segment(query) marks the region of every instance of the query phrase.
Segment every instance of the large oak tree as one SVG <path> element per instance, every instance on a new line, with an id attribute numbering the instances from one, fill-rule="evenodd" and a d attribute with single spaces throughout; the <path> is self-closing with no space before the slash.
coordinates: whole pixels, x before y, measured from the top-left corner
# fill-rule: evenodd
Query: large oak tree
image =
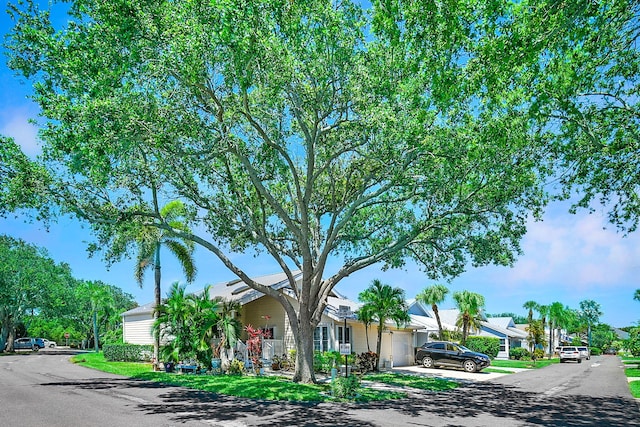
<path id="1" fill-rule="evenodd" d="M 626 14 L 608 21 L 600 16 L 623 9 L 618 3 L 569 2 L 405 1 L 375 1 L 368 10 L 349 1 L 226 1 L 142 2 L 86 0 L 53 5 L 68 10 L 69 22 L 55 28 L 46 12 L 28 4 L 11 9 L 17 23 L 7 42 L 12 67 L 34 83 L 34 99 L 42 108 L 43 155 L 36 167 L 21 155 L 0 179 L 12 183 L 24 176 L 39 196 L 44 188 L 61 210 L 91 223 L 100 247 L 108 248 L 125 227 L 158 227 L 205 247 L 251 287 L 277 299 L 287 313 L 297 344 L 296 380 L 313 381 L 313 334 L 332 290 L 344 277 L 375 264 L 398 268 L 412 258 L 433 278 L 459 275 L 467 265 L 512 264 L 530 212 L 537 214 L 545 202 L 543 180 L 550 172 L 548 144 L 556 134 L 547 124 L 557 115 L 549 97 L 530 91 L 535 86 L 563 87 L 566 70 L 552 65 L 596 64 L 599 57 L 567 57 L 562 47 L 592 42 L 593 52 L 606 47 L 583 21 L 595 20 L 610 33 L 623 30 Z M 271 256 L 291 280 L 290 289 L 278 291 L 255 283 L 229 253 L 251 251 Z M 157 206 L 177 198 L 185 204 L 194 233 L 173 229 Z M 573 76 L 585 85 L 567 85 L 565 98 L 592 85 L 590 76 Z M 341 268 L 327 270 L 329 259 L 343 259 Z M 294 283 L 292 269 L 303 270 L 302 283 Z M 9 198 L 16 205 L 39 197 Z"/>

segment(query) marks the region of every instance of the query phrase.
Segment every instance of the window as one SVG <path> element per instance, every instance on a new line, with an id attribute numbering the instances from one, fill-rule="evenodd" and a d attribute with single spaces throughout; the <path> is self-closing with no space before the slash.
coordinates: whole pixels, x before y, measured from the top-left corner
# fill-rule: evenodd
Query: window
<path id="1" fill-rule="evenodd" d="M 502 338 L 500 340 L 500 351 L 502 352 L 506 351 L 506 347 L 505 340 L 506 339 Z"/>
<path id="2" fill-rule="evenodd" d="M 318 326 L 314 331 L 314 351 L 329 351 L 329 330 L 327 326 Z"/>
<path id="3" fill-rule="evenodd" d="M 336 335 L 338 343 L 339 344 L 344 344 L 351 343 L 351 327 L 347 326 L 346 331 L 346 335 L 344 326 L 337 326 L 336 329 Z"/>
<path id="4" fill-rule="evenodd" d="M 437 343 L 433 345 L 432 348 L 439 350 L 444 350 L 445 348 L 445 344 L 443 343 Z"/>
<path id="5" fill-rule="evenodd" d="M 275 331 L 275 327 L 271 326 L 268 326 L 261 329 L 266 333 L 266 339 L 276 339 Z"/>

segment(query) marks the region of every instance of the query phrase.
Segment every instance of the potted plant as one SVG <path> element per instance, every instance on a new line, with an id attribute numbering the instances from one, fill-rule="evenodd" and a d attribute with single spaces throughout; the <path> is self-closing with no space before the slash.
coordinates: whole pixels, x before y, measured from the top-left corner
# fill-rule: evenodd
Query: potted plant
<path id="1" fill-rule="evenodd" d="M 251 326 L 252 325 L 248 325 L 244 328 L 248 335 L 247 343 L 247 347 L 254 372 L 258 375 L 262 374 L 264 372 L 263 365 L 261 357 L 262 349 L 262 339 L 267 337 L 268 333 L 261 329 L 257 329 Z"/>

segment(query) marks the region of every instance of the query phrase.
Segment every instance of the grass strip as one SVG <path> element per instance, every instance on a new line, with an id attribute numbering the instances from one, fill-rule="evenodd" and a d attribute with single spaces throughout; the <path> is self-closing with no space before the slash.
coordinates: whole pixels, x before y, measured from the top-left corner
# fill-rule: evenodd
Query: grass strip
<path id="1" fill-rule="evenodd" d="M 491 361 L 491 367 L 508 368 L 516 368 L 537 369 L 545 367 L 559 362 L 559 358 L 554 358 L 550 359 L 539 359 L 535 361 L 519 360 L 501 360 L 495 359 Z"/>
<path id="2" fill-rule="evenodd" d="M 640 398 L 640 380 L 636 380 L 638 381 L 632 381 L 629 383 L 629 387 L 632 395 L 634 398 Z"/>
<path id="3" fill-rule="evenodd" d="M 102 353 L 86 353 L 72 357 L 73 362 L 89 368 L 142 380 L 152 381 L 168 385 L 184 387 L 232 396 L 254 399 L 306 402 L 312 401 L 316 402 L 332 400 L 330 393 L 330 384 L 308 384 L 294 383 L 288 378 L 271 375 L 262 376 L 246 375 L 215 375 L 203 374 L 199 375 L 158 372 L 153 372 L 151 364 L 147 363 L 117 362 L 106 361 Z M 412 383 L 414 387 L 438 391 L 457 387 L 457 383 L 445 380 L 425 378 L 408 375 L 393 374 L 395 385 L 401 385 Z M 366 402 L 406 398 L 407 393 L 401 391 L 387 390 L 379 390 L 369 387 L 362 387 L 355 402 Z M 381 378 L 379 382 L 383 382 L 386 378 Z"/>
<path id="4" fill-rule="evenodd" d="M 636 368 L 626 368 L 625 371 L 625 375 L 628 377 L 640 377 L 640 369 Z"/>
<path id="5" fill-rule="evenodd" d="M 459 382 L 448 380 L 440 378 L 428 377 L 413 375 L 390 373 L 383 373 L 381 374 L 368 374 L 363 377 L 363 380 L 382 383 L 395 386 L 410 387 L 418 389 L 438 392 L 439 391 L 446 391 L 459 387 Z"/>
<path id="6" fill-rule="evenodd" d="M 508 374 L 512 374 L 515 372 L 513 371 L 506 370 L 500 369 L 490 368 L 486 368 L 481 371 L 483 372 L 495 373 Z"/>

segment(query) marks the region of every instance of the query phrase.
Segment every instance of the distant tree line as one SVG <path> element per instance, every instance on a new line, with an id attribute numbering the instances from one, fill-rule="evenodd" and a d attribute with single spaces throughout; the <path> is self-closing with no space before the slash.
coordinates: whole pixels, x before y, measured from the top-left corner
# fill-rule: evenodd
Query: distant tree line
<path id="1" fill-rule="evenodd" d="M 24 336 L 43 337 L 61 344 L 65 342 L 65 333 L 69 334 L 69 342 L 78 345 L 96 346 L 94 336 L 98 336 L 98 342 L 116 342 L 122 339 L 121 313 L 137 306 L 133 296 L 124 292 L 120 288 L 98 281 L 75 279 L 70 268 L 66 263 L 56 263 L 44 249 L 11 237 L 0 235 L 0 349 L 12 350 L 14 340 Z"/>

